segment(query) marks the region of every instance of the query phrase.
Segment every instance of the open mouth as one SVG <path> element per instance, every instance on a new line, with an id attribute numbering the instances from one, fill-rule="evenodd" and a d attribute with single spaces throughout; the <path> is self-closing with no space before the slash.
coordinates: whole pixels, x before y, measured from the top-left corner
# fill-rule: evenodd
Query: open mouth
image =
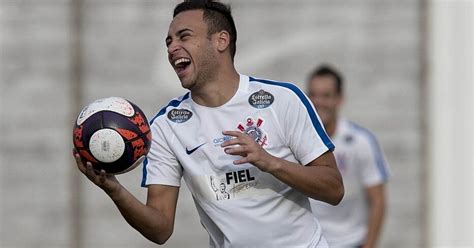
<path id="1" fill-rule="evenodd" d="M 175 60 L 173 64 L 174 67 L 177 73 L 179 74 L 185 70 L 191 63 L 191 60 L 187 58 L 180 58 L 176 60 Z"/>

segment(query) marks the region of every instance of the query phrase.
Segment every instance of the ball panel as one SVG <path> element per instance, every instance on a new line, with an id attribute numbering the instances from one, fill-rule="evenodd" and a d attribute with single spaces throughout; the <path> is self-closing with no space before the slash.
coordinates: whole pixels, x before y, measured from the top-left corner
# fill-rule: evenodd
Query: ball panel
<path id="1" fill-rule="evenodd" d="M 83 128 L 82 124 L 81 126 L 75 126 L 73 130 L 73 143 L 76 149 L 84 148 L 84 144 L 82 138 Z"/>
<path id="2" fill-rule="evenodd" d="M 146 132 L 150 131 L 150 129 L 148 123 L 148 122 L 144 116 L 145 116 L 142 112 L 141 114 L 141 110 L 137 109 L 136 108 L 136 113 L 131 119 L 132 122 L 140 129 L 142 133 L 146 133 Z"/>
<path id="3" fill-rule="evenodd" d="M 114 129 L 118 131 L 118 129 L 124 129 L 129 130 L 139 135 L 142 133 L 138 126 L 134 123 L 132 122 L 131 118 L 112 112 L 108 111 L 103 111 L 105 112 L 101 112 L 103 117 L 102 121 L 103 123 L 104 128 L 109 128 Z"/>
<path id="4" fill-rule="evenodd" d="M 148 132 L 146 135 L 146 141 L 148 148 L 151 144 L 152 136 L 151 132 Z"/>
<path id="5" fill-rule="evenodd" d="M 77 119 L 77 125 L 80 125 L 91 116 L 98 112 L 106 110 L 114 112 L 130 117 L 134 115 L 135 113 L 134 109 L 130 102 L 122 98 L 118 97 L 110 97 L 108 98 L 98 99 L 84 108 L 79 115 Z"/>
<path id="6" fill-rule="evenodd" d="M 82 125 L 83 126 L 82 131 L 82 141 L 84 145 L 84 146 L 87 150 L 89 147 L 89 142 L 91 137 L 96 131 L 101 129 L 103 128 L 102 119 L 102 113 L 100 112 L 94 115 L 90 116 Z"/>
<path id="7" fill-rule="evenodd" d="M 110 129 L 100 129 L 93 134 L 90 139 L 89 144 L 89 148 L 93 156 L 99 161 L 105 163 L 109 163 L 117 161 L 124 153 L 125 148 L 125 144 L 123 139 L 121 135 L 117 131 Z"/>
<path id="8" fill-rule="evenodd" d="M 118 128 L 115 130 L 127 140 L 131 140 L 139 136 L 134 132 L 126 129 L 120 128 Z"/>
<path id="9" fill-rule="evenodd" d="M 146 154 L 147 152 L 147 150 L 145 146 L 145 141 L 144 143 L 143 139 L 138 139 L 131 142 L 131 145 L 133 149 L 133 160 L 137 160 L 140 157 Z"/>
<path id="10" fill-rule="evenodd" d="M 88 152 L 90 151 L 84 150 L 80 150 L 78 151 L 81 156 L 81 157 L 94 164 L 98 163 L 98 161 Z"/>
<path id="11" fill-rule="evenodd" d="M 94 167 L 98 170 L 104 169 L 108 174 L 119 174 L 125 170 L 127 170 L 130 166 L 134 164 L 135 160 L 133 160 L 133 149 L 130 145 L 126 144 L 125 147 L 122 158 L 121 156 L 117 161 L 110 163 L 99 163 L 94 165 Z"/>
<path id="12" fill-rule="evenodd" d="M 128 172 L 132 170 L 138 166 L 145 160 L 146 156 L 142 156 L 139 158 L 128 168 L 126 170 L 115 173 L 113 174 L 122 174 Z"/>

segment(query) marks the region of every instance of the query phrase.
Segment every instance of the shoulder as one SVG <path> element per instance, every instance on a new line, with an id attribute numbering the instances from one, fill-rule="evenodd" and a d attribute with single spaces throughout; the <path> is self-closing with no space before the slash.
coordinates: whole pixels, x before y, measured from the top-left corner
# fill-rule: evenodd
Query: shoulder
<path id="1" fill-rule="evenodd" d="M 360 146 L 364 146 L 368 148 L 374 149 L 379 146 L 376 136 L 369 130 L 351 121 L 346 120 L 342 120 L 341 126 L 344 140 L 345 139 L 350 140 Z"/>
<path id="2" fill-rule="evenodd" d="M 282 102 L 293 101 L 298 100 L 304 104 L 309 104 L 309 101 L 303 91 L 296 85 L 290 82 L 285 82 L 259 78 L 253 77 L 249 77 L 249 85 L 250 89 L 256 92 L 264 90 L 263 94 L 264 93 L 270 93 L 278 102 Z"/>
<path id="3" fill-rule="evenodd" d="M 187 93 L 181 96 L 174 98 L 167 103 L 169 104 L 167 104 L 161 108 L 157 114 L 151 119 L 150 124 L 151 125 L 153 125 L 159 122 L 164 119 L 163 116 L 167 117 L 171 110 L 172 111 L 176 109 L 176 108 L 183 107 L 183 105 L 188 105 L 188 102 L 190 97 L 190 93 L 188 91 Z"/>
<path id="4" fill-rule="evenodd" d="M 272 90 L 276 91 L 277 93 L 284 94 L 294 94 L 299 95 L 297 94 L 304 93 L 294 84 L 289 82 L 285 82 L 267 79 L 258 78 L 250 76 L 249 75 L 249 79 L 250 87 L 254 87 Z"/>

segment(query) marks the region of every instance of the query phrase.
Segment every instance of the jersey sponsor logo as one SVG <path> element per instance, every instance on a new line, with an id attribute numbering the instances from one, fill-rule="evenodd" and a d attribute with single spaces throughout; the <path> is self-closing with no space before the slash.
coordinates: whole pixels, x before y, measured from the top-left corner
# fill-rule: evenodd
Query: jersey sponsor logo
<path id="1" fill-rule="evenodd" d="M 249 98 L 248 101 L 250 105 L 258 109 L 261 109 L 269 107 L 274 101 L 274 97 L 272 94 L 261 89 L 261 90 L 258 91 L 253 93 Z"/>
<path id="2" fill-rule="evenodd" d="M 167 115 L 168 119 L 176 123 L 183 123 L 187 121 L 192 117 L 193 113 L 190 111 L 186 109 L 173 109 L 169 111 Z"/>
<path id="3" fill-rule="evenodd" d="M 224 182 L 220 182 L 219 187 L 216 186 L 216 179 L 213 177 L 215 176 L 210 176 L 210 182 L 212 190 L 216 193 L 215 194 L 216 200 L 227 200 L 231 198 L 231 196 L 228 189 L 227 190 L 227 186 Z"/>
<path id="4" fill-rule="evenodd" d="M 214 175 L 209 177 L 211 187 L 215 194 L 216 200 L 220 201 L 221 200 L 228 200 L 234 197 L 239 193 L 247 189 L 254 187 L 257 183 L 255 177 L 251 175 L 249 168 L 244 170 L 232 171 L 225 173 L 225 177 L 221 177 L 219 181 Z M 219 185 L 217 186 L 217 182 L 218 180 Z"/>
<path id="5" fill-rule="evenodd" d="M 260 127 L 262 126 L 264 122 L 263 118 L 259 117 L 255 122 L 252 117 L 248 117 L 245 124 L 239 123 L 237 127 L 239 130 L 245 133 L 251 137 L 259 144 L 263 147 L 267 145 L 268 145 L 268 140 L 267 136 L 264 132 Z"/>
<path id="6" fill-rule="evenodd" d="M 217 138 L 214 138 L 213 141 L 214 146 L 219 146 L 223 143 L 225 142 L 234 139 L 232 138 L 234 137 L 225 135 Z"/>
<path id="7" fill-rule="evenodd" d="M 189 150 L 186 146 L 186 151 L 187 155 L 191 155 L 191 154 L 202 146 L 206 144 L 207 143 L 203 143 L 199 145 L 198 146 L 191 149 Z"/>

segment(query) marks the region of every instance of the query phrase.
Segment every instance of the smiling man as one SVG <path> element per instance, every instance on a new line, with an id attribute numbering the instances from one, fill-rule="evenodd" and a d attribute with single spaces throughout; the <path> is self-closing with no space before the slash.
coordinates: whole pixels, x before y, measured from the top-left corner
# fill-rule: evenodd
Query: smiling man
<path id="1" fill-rule="evenodd" d="M 229 6 L 213 1 L 186 1 L 176 6 L 166 39 L 169 61 L 187 93 L 170 101 L 151 121 L 153 140 L 151 150 L 145 163 L 142 184 L 148 191 L 147 203 L 143 204 L 132 195 L 113 177 L 101 172 L 94 172 L 90 164 L 83 165 L 77 158 L 78 168 L 110 196 L 128 223 L 149 239 L 159 244 L 165 243 L 173 231 L 178 194 L 182 177 L 192 193 L 202 224 L 209 234 L 210 247 L 328 247 L 317 220 L 313 218 L 308 197 L 335 205 L 342 199 L 344 188 L 332 151 L 334 147 L 324 130 L 312 105 L 302 91 L 292 84 L 259 79 L 239 74 L 234 67 L 237 34 Z"/>
<path id="2" fill-rule="evenodd" d="M 361 248 L 374 248 L 381 232 L 385 209 L 385 187 L 390 175 L 388 165 L 382 150 L 373 134 L 369 131 L 344 118 L 340 117 L 339 113 L 344 100 L 343 81 L 342 75 L 335 69 L 326 65 L 321 65 L 312 72 L 307 83 L 309 97 L 316 107 L 327 132 L 331 137 L 337 147 L 335 154 L 338 166 L 342 175 L 347 191 L 344 198 L 338 206 L 332 206 L 324 202 L 310 200 L 315 215 L 321 223 L 323 232 L 331 247 L 338 248 L 356 247 Z"/>

